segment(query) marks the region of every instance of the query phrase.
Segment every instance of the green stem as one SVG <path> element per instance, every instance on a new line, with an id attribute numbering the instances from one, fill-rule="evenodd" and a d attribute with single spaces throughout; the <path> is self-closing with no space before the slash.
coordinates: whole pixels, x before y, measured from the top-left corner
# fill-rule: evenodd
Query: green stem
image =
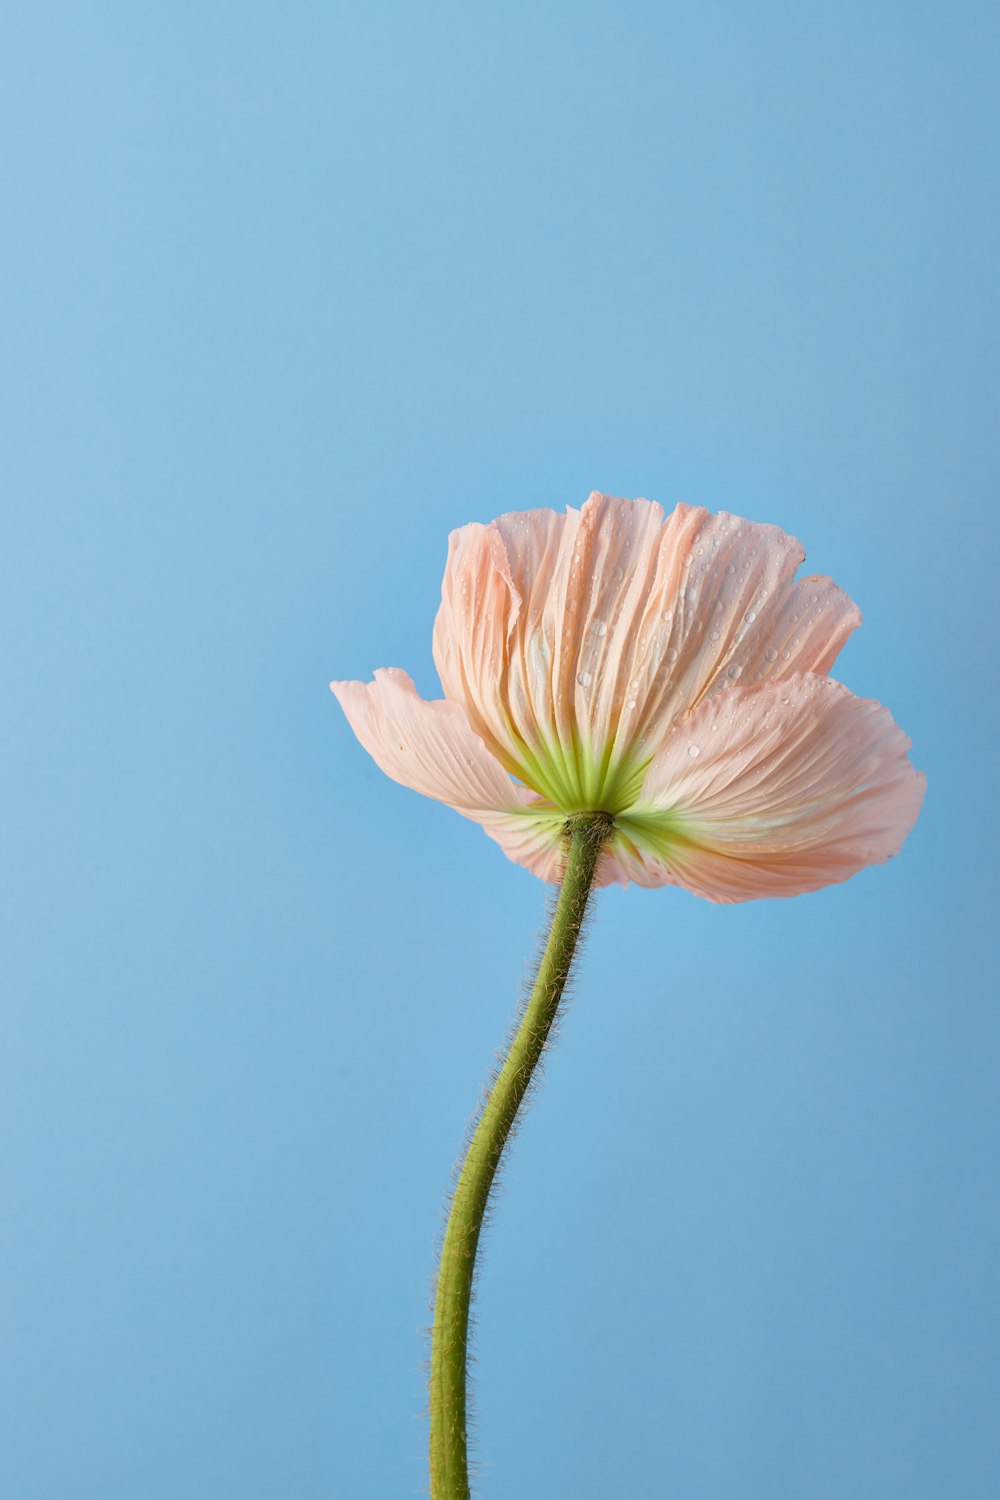
<path id="1" fill-rule="evenodd" d="M 437 1276 L 430 1370 L 430 1471 L 432 1500 L 470 1500 L 467 1455 L 467 1345 L 476 1253 L 491 1189 L 511 1131 L 558 1011 L 582 927 L 601 851 L 611 832 L 612 816 L 604 813 L 584 813 L 569 818 L 567 862 L 548 937 L 528 1003 L 468 1147 L 452 1199 Z"/>

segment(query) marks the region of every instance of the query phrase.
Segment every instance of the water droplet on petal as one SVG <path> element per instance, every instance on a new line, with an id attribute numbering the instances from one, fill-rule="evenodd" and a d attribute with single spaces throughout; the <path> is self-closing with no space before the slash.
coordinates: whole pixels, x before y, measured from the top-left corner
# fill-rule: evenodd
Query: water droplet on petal
<path id="1" fill-rule="evenodd" d="M 679 653 L 676 648 L 671 648 L 667 651 L 666 655 L 669 662 L 673 663 L 677 661 Z"/>
<path id="2" fill-rule="evenodd" d="M 728 669 L 728 676 L 733 679 L 737 678 L 741 675 L 742 667 L 736 664 L 732 664 Z"/>
<path id="3" fill-rule="evenodd" d="M 768 662 L 773 662 L 777 659 L 778 653 L 776 649 L 772 648 L 768 648 L 765 652 L 765 657 Z"/>
<path id="4" fill-rule="evenodd" d="M 690 758 L 697 758 L 700 754 L 700 747 L 692 744 L 688 748 L 687 752 Z"/>
<path id="5" fill-rule="evenodd" d="M 755 610 L 748 610 L 744 617 L 747 622 L 752 622 L 756 620 L 757 616 Z"/>
<path id="6" fill-rule="evenodd" d="M 599 637 L 603 637 L 607 631 L 607 623 L 600 619 L 594 619 L 591 626 L 593 634 Z"/>
<path id="7" fill-rule="evenodd" d="M 710 634 L 710 640 L 716 641 L 720 638 L 720 634 L 718 630 L 713 630 Z"/>
<path id="8" fill-rule="evenodd" d="M 790 650 L 785 650 L 781 653 L 782 655 L 782 660 L 786 661 L 790 660 L 791 654 Z"/>
<path id="9" fill-rule="evenodd" d="M 735 571 L 735 564 L 731 563 L 727 564 L 725 569 L 726 573 L 732 575 Z"/>
<path id="10" fill-rule="evenodd" d="M 584 670 L 577 675 L 577 680 L 580 685 L 585 688 L 589 686 L 592 680 L 591 672 Z"/>

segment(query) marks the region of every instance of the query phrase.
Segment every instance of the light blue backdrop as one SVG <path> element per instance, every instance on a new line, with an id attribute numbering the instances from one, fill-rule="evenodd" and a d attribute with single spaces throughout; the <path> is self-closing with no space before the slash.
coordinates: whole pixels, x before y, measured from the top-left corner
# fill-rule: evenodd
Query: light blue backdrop
<path id="1" fill-rule="evenodd" d="M 785 526 L 862 605 L 866 621 L 838 668 L 853 690 L 889 703 L 929 780 L 925 812 L 899 860 L 813 897 L 724 909 L 669 891 L 602 896 L 574 1006 L 508 1171 L 480 1285 L 477 1443 L 484 1500 L 952 1500 L 1000 1494 L 999 1016 L 987 973 L 995 933 L 997 349 L 996 9 L 986 4 L 125 4 L 13 0 L 2 21 L 3 679 L 0 1492 L 14 1500 L 364 1500 L 424 1494 L 423 1331 L 443 1191 L 543 914 L 543 890 L 468 823 L 382 778 L 350 735 L 326 682 L 400 664 L 433 694 L 430 634 L 449 528 L 508 509 L 581 502 L 591 488 L 728 509 Z"/>

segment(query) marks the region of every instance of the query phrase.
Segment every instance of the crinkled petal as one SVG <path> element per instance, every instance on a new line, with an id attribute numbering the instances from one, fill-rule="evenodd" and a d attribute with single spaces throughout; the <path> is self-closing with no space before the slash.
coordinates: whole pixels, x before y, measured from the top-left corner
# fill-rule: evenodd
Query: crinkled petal
<path id="1" fill-rule="evenodd" d="M 855 606 L 827 579 L 793 580 L 804 553 L 799 543 L 778 528 L 679 504 L 665 520 L 660 505 L 594 493 L 579 512 L 533 511 L 502 516 L 488 526 L 470 525 L 452 534 L 435 635 L 435 657 L 447 697 L 462 704 L 474 729 L 505 767 L 565 811 L 589 807 L 618 811 L 636 796 L 646 767 L 672 726 L 712 691 L 807 670 L 826 671 L 859 618 Z"/>
<path id="2" fill-rule="evenodd" d="M 446 804 L 483 827 L 511 859 L 547 880 L 557 879 L 563 857 L 565 816 L 523 786 L 516 784 L 473 731 L 460 705 L 444 700 L 421 700 L 408 674 L 398 669 L 379 669 L 371 683 L 335 682 L 330 685 L 359 741 L 387 775 L 403 785 Z"/>
<path id="3" fill-rule="evenodd" d="M 460 706 L 443 700 L 427 701 L 420 698 L 408 674 L 398 669 L 377 669 L 372 683 L 335 682 L 330 685 L 359 740 L 385 773 L 405 786 L 449 805 L 467 815 L 503 809 L 513 804 L 515 785 L 471 729 Z"/>
<path id="4" fill-rule="evenodd" d="M 742 674 L 748 649 L 747 635 L 766 619 L 787 591 L 805 554 L 799 543 L 774 526 L 749 522 L 725 512 L 713 515 L 703 509 L 678 505 L 661 530 L 655 572 L 629 643 L 631 675 L 617 720 L 611 775 L 624 799 L 631 800 L 638 790 L 646 767 L 672 727 L 711 690 L 732 687 Z"/>
<path id="5" fill-rule="evenodd" d="M 919 813 L 926 783 L 906 757 L 910 742 L 880 703 L 858 698 L 837 681 L 804 672 L 782 682 L 710 697 L 671 733 L 650 766 L 636 804 L 617 819 L 618 833 L 604 877 L 653 885 L 674 883 L 716 902 L 735 902 L 764 896 L 800 894 L 843 880 L 869 864 L 882 863 L 897 852 Z"/>
<path id="6" fill-rule="evenodd" d="M 550 883 L 558 883 L 562 879 L 567 848 L 564 835 L 565 817 L 561 812 L 528 793 L 522 810 L 511 813 L 484 814 L 477 819 L 491 838 L 495 840 L 512 861 L 525 867 L 540 879 Z"/>
<path id="7" fill-rule="evenodd" d="M 579 512 L 570 507 L 564 516 L 543 510 L 505 515 L 487 526 L 470 525 L 452 534 L 439 614 L 435 626 L 435 659 L 447 696 L 463 704 L 473 726 L 505 766 L 566 810 L 609 806 L 608 769 L 622 712 L 635 710 L 631 689 L 636 651 L 652 643 L 660 600 L 670 587 L 669 575 L 679 570 L 680 540 L 698 513 L 679 506 L 665 527 L 662 508 L 648 501 L 618 499 L 594 493 Z"/>
<path id="8" fill-rule="evenodd" d="M 742 686 L 763 681 L 781 681 L 803 671 L 826 675 L 853 631 L 861 625 L 861 613 L 855 602 L 828 577 L 813 574 L 794 583 L 790 588 L 777 587 L 771 608 L 759 615 L 751 609 L 744 617 L 744 628 L 727 661 L 725 672 L 719 671 L 710 690 L 731 686 L 737 679 Z"/>
<path id="9" fill-rule="evenodd" d="M 541 637 L 525 626 L 552 585 L 566 518 L 544 509 L 501 518 L 511 523 L 506 538 L 499 522 L 484 525 L 473 523 L 452 532 L 433 640 L 435 661 L 447 698 L 462 705 L 471 726 L 503 766 L 546 796 L 560 789 L 535 766 L 535 752 L 553 725 L 551 678 Z"/>

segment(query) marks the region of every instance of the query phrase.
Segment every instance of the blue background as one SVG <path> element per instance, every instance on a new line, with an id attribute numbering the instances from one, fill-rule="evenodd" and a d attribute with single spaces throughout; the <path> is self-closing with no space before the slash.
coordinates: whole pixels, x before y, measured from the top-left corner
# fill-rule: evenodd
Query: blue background
<path id="1" fill-rule="evenodd" d="M 482 1497 L 991 1500 L 1000 1490 L 999 1025 L 988 976 L 993 937 L 997 433 L 997 12 L 989 4 L 55 4 L 13 0 L 2 19 L 2 237 L 3 1039 L 0 1054 L 0 1491 L 14 1500 L 358 1500 L 424 1494 L 423 1331 L 444 1189 L 544 913 L 544 890 L 467 822 L 382 778 L 351 736 L 326 683 L 399 664 L 435 694 L 429 641 L 449 528 L 510 509 L 581 502 L 590 489 L 726 508 L 793 531 L 866 613 L 837 675 L 890 705 L 929 780 L 926 808 L 900 859 L 812 897 L 719 909 L 674 890 L 604 894 L 563 1037 L 510 1162 L 482 1270 L 476 1392 Z"/>

